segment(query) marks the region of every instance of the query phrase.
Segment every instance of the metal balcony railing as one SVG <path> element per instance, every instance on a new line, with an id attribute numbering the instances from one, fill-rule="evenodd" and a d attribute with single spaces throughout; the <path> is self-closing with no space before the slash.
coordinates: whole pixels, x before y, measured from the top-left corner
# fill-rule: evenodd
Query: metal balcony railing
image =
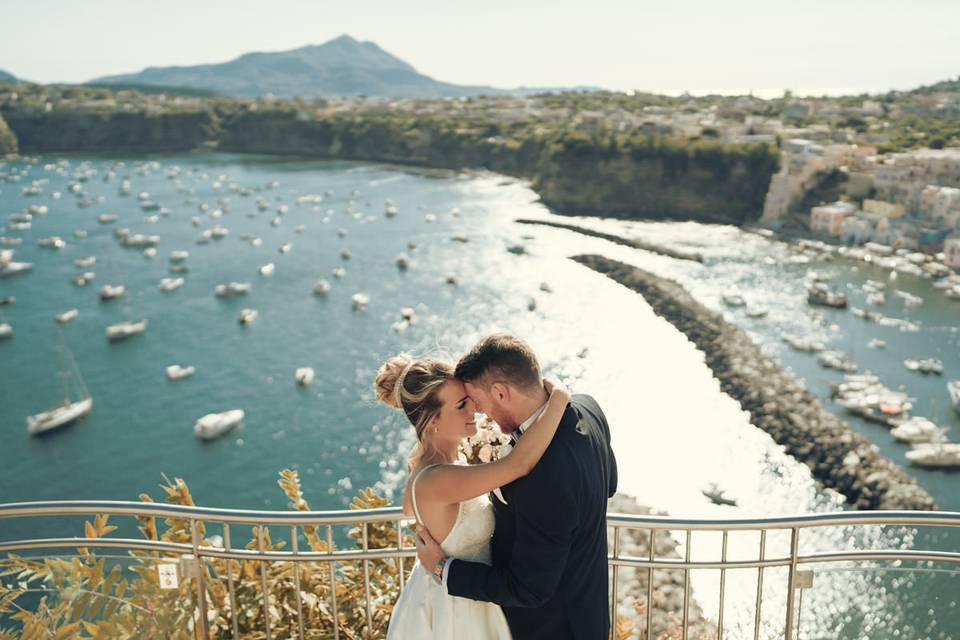
<path id="1" fill-rule="evenodd" d="M 64 537 L 0 540 L 0 553 L 33 552 L 55 549 L 103 548 L 177 555 L 181 571 L 194 579 L 198 630 L 202 638 L 209 638 L 206 593 L 207 570 L 191 570 L 208 559 L 229 559 L 247 561 L 295 563 L 298 638 L 304 638 L 303 613 L 300 586 L 300 563 L 327 563 L 331 582 L 336 580 L 336 567 L 343 562 L 361 562 L 363 567 L 367 634 L 371 628 L 370 561 L 396 560 L 401 588 L 406 575 L 400 560 L 417 556 L 414 549 L 404 544 L 403 528 L 413 523 L 397 508 L 342 511 L 260 511 L 191 507 L 138 502 L 96 501 L 60 501 L 0 504 L 0 526 L 5 519 L 103 514 L 147 518 L 172 518 L 190 523 L 191 542 L 180 543 L 149 539 Z M 759 638 L 765 570 L 787 568 L 786 606 L 782 637 L 791 640 L 796 630 L 796 593 L 810 586 L 811 568 L 828 563 L 893 562 L 892 570 L 913 571 L 902 563 L 946 563 L 949 573 L 960 574 L 960 551 L 929 549 L 836 549 L 800 554 L 800 534 L 827 527 L 920 527 L 960 532 L 960 512 L 874 511 L 740 519 L 688 519 L 645 515 L 607 514 L 610 537 L 611 619 L 616 620 L 620 573 L 625 568 L 647 571 L 646 638 L 652 628 L 654 571 L 683 571 L 682 637 L 688 638 L 691 570 L 719 570 L 720 582 L 715 636 L 723 639 L 726 573 L 731 570 L 756 569 L 754 638 Z M 758 532 L 759 543 L 755 559 L 728 559 L 728 535 L 734 532 Z M 719 558 L 692 560 L 692 533 L 710 532 L 721 537 Z M 396 527 L 397 547 L 371 549 L 368 545 L 368 526 L 375 523 Z M 259 525 L 258 549 L 231 547 L 230 525 Z M 300 551 L 297 534 L 306 528 L 325 531 L 329 552 Z M 289 527 L 291 551 L 267 550 L 264 543 L 264 526 Z M 656 538 L 680 532 L 684 558 L 656 557 Z M 360 527 L 360 549 L 333 549 L 334 527 Z M 789 553 L 767 556 L 767 536 L 771 531 L 789 534 Z M 644 557 L 630 556 L 623 539 L 631 534 L 643 535 L 650 552 Z M 234 639 L 239 637 L 234 579 L 227 562 L 231 623 Z M 221 525 L 223 534 L 220 545 L 200 538 L 199 526 Z M 337 590 L 330 588 L 332 619 L 338 620 Z M 266 570 L 261 571 L 264 612 L 268 609 Z M 265 615 L 265 638 L 271 639 L 270 615 Z M 333 638 L 341 638 L 339 624 L 333 624 Z"/>

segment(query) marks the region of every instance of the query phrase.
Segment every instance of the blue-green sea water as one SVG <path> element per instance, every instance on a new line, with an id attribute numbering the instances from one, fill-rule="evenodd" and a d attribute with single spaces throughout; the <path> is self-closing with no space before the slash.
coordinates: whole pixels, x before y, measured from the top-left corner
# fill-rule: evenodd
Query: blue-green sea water
<path id="1" fill-rule="evenodd" d="M 1 221 L 35 203 L 49 207 L 27 230 L 4 230 L 0 235 L 22 239 L 15 259 L 34 263 L 32 273 L 0 280 L 0 297 L 16 296 L 16 304 L 0 306 L 0 322 L 10 322 L 16 335 L 0 344 L 0 502 L 65 499 L 134 499 L 143 491 L 159 499 L 162 475 L 187 479 L 197 504 L 228 507 L 285 509 L 287 500 L 276 485 L 278 470 L 296 468 L 312 508 L 343 508 L 361 487 L 371 486 L 394 499 L 405 478 L 405 460 L 414 436 L 402 417 L 375 402 L 371 380 L 384 359 L 397 352 L 459 354 L 485 333 L 505 329 L 525 337 L 538 351 L 545 371 L 598 398 L 607 413 L 621 470 L 621 490 L 676 516 L 732 517 L 839 510 L 844 500 L 818 484 L 725 395 L 693 345 L 633 292 L 567 259 L 578 253 L 600 253 L 676 279 L 707 305 L 723 310 L 720 295 L 734 288 L 771 311 L 765 319 L 749 319 L 739 310 L 724 310 L 830 405 L 828 384 L 841 378 L 780 343 L 781 332 L 818 335 L 917 400 L 915 413 L 931 417 L 960 442 L 960 423 L 950 409 L 944 379 L 960 376 L 957 329 L 959 308 L 921 279 L 902 276 L 891 286 L 924 296 L 924 305 L 908 309 L 892 294 L 881 312 L 920 324 L 914 334 L 863 322 L 842 311 L 812 315 L 804 300 L 803 275 L 810 268 L 830 271 L 860 307 L 863 281 L 888 277 L 880 269 L 839 261 L 799 264 L 791 247 L 726 226 L 579 219 L 578 223 L 705 253 L 706 265 L 677 261 L 556 229 L 513 223 L 517 217 L 553 218 L 526 185 L 500 176 L 411 170 L 385 166 L 224 155 L 180 155 L 143 158 L 48 157 L 0 164 L 0 173 L 21 177 L 0 183 Z M 960 637 L 957 577 L 943 574 L 823 571 L 804 601 L 800 637 Z M 41 438 L 27 436 L 24 418 L 62 399 L 53 316 L 72 307 L 80 312 L 62 331 L 94 400 L 94 412 L 77 423 Z M 960 537 L 924 532 L 831 529 L 801 539 L 801 553 L 817 549 L 922 544 L 956 551 Z M 755 571 L 727 576 L 726 637 L 752 636 Z M 207 444 L 194 438 L 191 426 L 203 414 L 235 408 L 247 412 L 242 428 Z M 960 510 L 957 474 L 909 469 L 944 509 Z M 783 595 L 777 570 L 765 577 L 764 637 L 782 624 Z M 716 617 L 717 572 L 694 572 L 693 589 L 708 616 Z M 889 457 L 905 464 L 904 451 L 883 427 L 850 421 Z M 161 236 L 154 259 L 118 243 L 113 229 Z M 125 342 L 109 344 L 103 330 L 112 322 L 149 319 L 148 331 Z M 903 358 L 930 356 L 944 360 L 946 376 L 925 378 L 902 368 Z M 700 491 L 715 481 L 739 502 L 737 508 L 712 505 Z M 229 300 L 214 297 L 217 283 L 250 281 L 250 295 Z M 756 557 L 756 538 L 732 536 L 731 557 Z M 35 535 L 25 522 L 0 521 L 2 540 Z M 105 283 L 127 285 L 123 299 L 100 303 L 96 290 Z M 170 383 L 163 368 L 173 363 L 196 366 L 195 376 Z M 717 557 L 717 540 L 697 535 L 692 557 Z M 170 274 L 168 256 L 173 249 L 190 251 L 185 274 Z M 230 231 L 225 238 L 196 245 L 200 233 L 219 223 Z M 417 320 L 402 333 L 392 330 L 404 307 L 414 307 Z M 317 379 L 306 389 L 294 384 L 294 370 L 313 366 Z M 185 286 L 166 294 L 157 288 L 161 277 L 183 275 Z M 257 308 L 260 317 L 249 327 L 237 323 L 241 308 Z M 58 235 L 67 243 L 62 250 L 39 247 L 36 240 Z M 70 279 L 88 269 L 97 275 L 87 287 L 75 288 Z M 170 213 L 140 210 L 140 192 Z M 350 297 L 362 291 L 371 300 L 364 310 L 354 310 Z M 320 277 L 333 284 L 326 298 L 311 293 Z M 783 553 L 786 541 L 771 536 L 767 554 Z M 887 350 L 866 349 L 872 336 L 887 340 Z M 93 255 L 96 265 L 78 270 L 72 261 Z M 397 269 L 395 257 L 407 253 L 409 269 Z M 81 208 L 77 201 L 98 196 L 105 201 Z M 100 225 L 96 217 L 116 213 L 118 221 Z M 117 193 L 123 179 L 131 181 L 130 196 Z M 41 195 L 21 194 L 36 179 Z M 257 269 L 274 262 L 272 278 Z"/>

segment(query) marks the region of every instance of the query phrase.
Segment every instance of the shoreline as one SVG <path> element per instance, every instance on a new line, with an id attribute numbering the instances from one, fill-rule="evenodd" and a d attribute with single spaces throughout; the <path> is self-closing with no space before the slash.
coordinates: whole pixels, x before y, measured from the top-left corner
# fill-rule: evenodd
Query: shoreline
<path id="1" fill-rule="evenodd" d="M 818 399 L 803 387 L 778 363 L 768 356 L 741 330 L 697 301 L 680 284 L 641 269 L 598 255 L 577 255 L 571 259 L 641 294 L 656 313 L 675 326 L 705 354 L 705 361 L 721 384 L 721 390 L 737 401 L 750 415 L 752 424 L 766 432 L 793 457 L 808 466 L 817 480 L 844 495 L 852 508 L 863 510 L 933 510 L 937 508 L 934 499 L 898 465 L 878 452 L 871 442 L 821 405 Z"/>

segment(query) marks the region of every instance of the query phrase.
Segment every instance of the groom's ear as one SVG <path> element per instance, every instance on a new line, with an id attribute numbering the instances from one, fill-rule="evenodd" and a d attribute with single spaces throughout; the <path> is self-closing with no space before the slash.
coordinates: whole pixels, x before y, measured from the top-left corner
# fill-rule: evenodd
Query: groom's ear
<path id="1" fill-rule="evenodd" d="M 497 399 L 499 402 L 504 403 L 509 401 L 510 395 L 510 389 L 508 385 L 500 382 L 496 382 L 491 385 L 490 392 L 493 398 Z"/>

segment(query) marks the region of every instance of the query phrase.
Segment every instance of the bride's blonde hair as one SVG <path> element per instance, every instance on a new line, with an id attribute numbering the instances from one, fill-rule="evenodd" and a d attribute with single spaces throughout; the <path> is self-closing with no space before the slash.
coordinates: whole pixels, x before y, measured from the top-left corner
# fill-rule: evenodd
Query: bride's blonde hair
<path id="1" fill-rule="evenodd" d="M 380 401 L 394 408 L 402 410 L 414 428 L 418 441 L 409 459 L 410 468 L 414 469 L 423 457 L 436 451 L 431 440 L 426 433 L 429 422 L 440 412 L 441 404 L 437 394 L 439 390 L 445 382 L 454 379 L 454 365 L 448 361 L 436 358 L 414 359 L 410 354 L 401 353 L 385 361 L 375 377 L 375 386 L 377 397 Z"/>

